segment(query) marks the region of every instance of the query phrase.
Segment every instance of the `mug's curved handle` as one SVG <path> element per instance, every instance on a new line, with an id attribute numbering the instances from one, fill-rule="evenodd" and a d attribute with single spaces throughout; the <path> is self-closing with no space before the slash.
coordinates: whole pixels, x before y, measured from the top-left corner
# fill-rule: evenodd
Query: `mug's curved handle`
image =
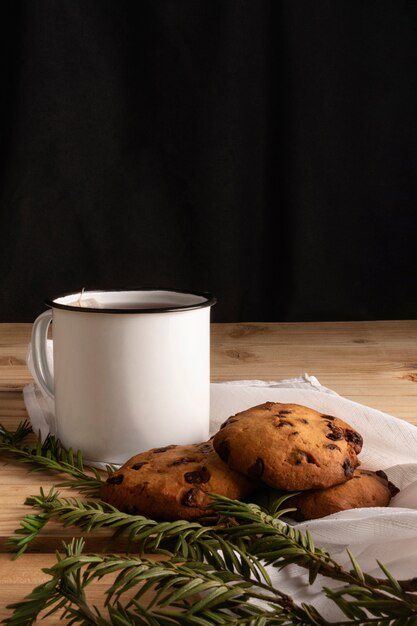
<path id="1" fill-rule="evenodd" d="M 33 324 L 31 344 L 34 371 L 40 386 L 43 390 L 50 398 L 54 399 L 54 381 L 53 374 L 49 367 L 47 357 L 47 335 L 49 326 L 52 320 L 52 311 L 49 310 L 39 315 Z"/>

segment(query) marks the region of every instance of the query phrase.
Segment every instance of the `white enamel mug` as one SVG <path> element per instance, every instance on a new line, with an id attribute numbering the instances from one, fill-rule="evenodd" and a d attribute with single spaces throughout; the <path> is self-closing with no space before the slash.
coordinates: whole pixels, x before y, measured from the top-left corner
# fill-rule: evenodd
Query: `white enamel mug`
<path id="1" fill-rule="evenodd" d="M 55 401 L 56 434 L 65 447 L 82 451 L 85 458 L 91 461 L 120 464 L 141 451 L 171 444 L 189 444 L 207 440 L 209 433 L 210 349 L 210 308 L 217 301 L 211 294 L 196 292 L 191 293 L 171 290 L 148 290 L 137 289 L 118 291 L 85 291 L 63 295 L 45 302 L 51 308 L 36 319 L 33 326 L 31 347 L 36 377 L 44 392 Z M 53 372 L 49 367 L 47 357 L 47 334 L 51 320 L 53 341 Z"/>

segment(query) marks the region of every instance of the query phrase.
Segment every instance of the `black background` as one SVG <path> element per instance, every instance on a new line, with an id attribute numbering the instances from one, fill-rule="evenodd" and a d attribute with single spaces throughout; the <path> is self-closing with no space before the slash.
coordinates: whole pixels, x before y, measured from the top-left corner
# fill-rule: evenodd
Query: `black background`
<path id="1" fill-rule="evenodd" d="M 2 62 L 0 256 L 0 321 L 32 321 L 43 309 L 43 298 L 84 287 L 163 286 L 213 291 L 219 301 L 212 314 L 215 321 L 269 321 L 414 318 L 417 312 L 417 2 L 377 0 L 155 0 L 128 2 L 117 0 L 16 0 L 2 3 Z"/>

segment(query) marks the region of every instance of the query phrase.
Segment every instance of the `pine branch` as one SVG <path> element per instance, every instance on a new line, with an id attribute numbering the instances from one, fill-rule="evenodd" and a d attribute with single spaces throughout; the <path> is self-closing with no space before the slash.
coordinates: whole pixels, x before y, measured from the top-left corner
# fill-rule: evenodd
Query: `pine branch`
<path id="1" fill-rule="evenodd" d="M 23 553 L 37 536 L 47 522 L 54 519 L 61 522 L 65 527 L 73 526 L 88 534 L 103 528 L 113 529 L 115 537 L 125 536 L 128 540 L 129 545 L 135 544 L 135 550 L 141 554 L 147 553 L 162 554 L 170 557 L 179 555 L 183 558 L 195 561 L 205 560 L 216 567 L 238 572 L 245 576 L 270 583 L 269 577 L 262 563 L 240 548 L 238 543 L 232 545 L 215 531 L 223 531 L 223 526 L 204 526 L 200 523 L 183 520 L 172 522 L 157 522 L 143 516 L 123 513 L 109 504 L 100 501 L 84 502 L 76 498 L 61 498 L 56 490 L 52 490 L 47 494 L 41 489 L 39 496 L 30 496 L 24 504 L 41 511 L 36 516 L 31 513 L 22 520 L 20 527 L 8 540 L 8 544 L 18 550 L 16 556 Z"/>
<path id="2" fill-rule="evenodd" d="M 114 530 L 114 536 L 126 536 L 129 542 L 136 542 L 136 547 L 141 553 L 148 552 L 162 552 L 160 546 L 162 542 L 179 541 L 185 546 L 193 541 L 191 535 L 195 537 L 210 530 L 198 523 L 184 521 L 159 523 L 143 516 L 135 516 L 123 513 L 109 504 L 98 501 L 85 502 L 73 497 L 65 498 L 59 497 L 59 493 L 54 489 L 47 494 L 41 489 L 39 495 L 27 498 L 24 504 L 41 511 L 40 516 L 46 516 L 48 521 L 55 519 L 67 527 L 71 526 L 76 527 L 86 533 L 93 532 L 101 528 L 108 528 Z M 15 536 L 24 534 L 20 528 L 9 540 L 10 544 L 20 548 L 22 547 L 19 536 Z M 28 521 L 27 526 L 31 526 L 31 514 L 23 519 Z M 28 538 L 24 545 L 28 547 L 31 539 Z M 40 523 L 38 527 L 40 532 L 43 525 Z"/>
<path id="3" fill-rule="evenodd" d="M 331 626 L 311 605 L 299 606 L 271 586 L 257 582 L 226 570 L 218 570 L 208 563 L 188 562 L 174 558 L 169 561 L 157 562 L 139 557 L 111 555 L 82 554 L 83 541 L 74 541 L 65 547 L 65 556 L 51 568 L 42 570 L 52 578 L 36 588 L 22 601 L 8 606 L 14 613 L 2 623 L 8 626 L 30 626 L 44 609 L 51 614 L 61 611 L 70 624 L 106 626 L 118 626 L 122 624 L 169 625 L 195 625 L 210 626 L 214 624 L 256 625 L 270 625 Z M 338 626 L 372 626 L 415 625 L 416 612 L 388 597 L 384 603 L 369 592 L 364 601 L 351 603 L 343 600 L 342 596 L 346 593 L 358 598 L 365 590 L 351 587 L 343 590 L 326 590 L 332 599 L 339 597 L 337 603 L 349 620 L 337 622 Z M 86 593 L 87 586 L 109 575 L 117 576 L 106 592 L 106 615 L 89 605 Z M 369 613 L 378 617 L 369 617 Z M 392 586 L 397 586 L 393 579 Z"/>
<path id="4" fill-rule="evenodd" d="M 69 475 L 70 479 L 57 484 L 57 486 L 70 486 L 95 496 L 103 483 L 102 476 L 98 470 L 90 467 L 85 471 L 81 451 L 74 452 L 72 449 L 66 450 L 56 438 L 49 435 L 42 444 L 40 436 L 35 445 L 22 445 L 24 438 L 33 431 L 27 422 L 22 422 L 14 432 L 8 431 L 0 424 L 0 452 L 11 454 L 17 462 L 33 465 L 32 471 L 52 471 Z M 107 474 L 113 473 L 113 467 L 108 465 Z"/>
<path id="5" fill-rule="evenodd" d="M 411 616 L 417 616 L 417 596 L 408 591 L 413 587 L 415 579 L 404 581 L 397 581 L 382 563 L 378 562 L 387 579 L 375 578 L 363 572 L 352 554 L 348 551 L 353 569 L 348 571 L 341 567 L 325 549 L 315 547 L 311 534 L 307 530 L 305 535 L 296 528 L 282 522 L 279 518 L 280 513 L 271 515 L 254 504 L 247 504 L 216 495 L 213 506 L 222 517 L 228 518 L 232 516 L 238 521 L 243 520 L 241 525 L 225 528 L 223 532 L 232 543 L 239 538 L 245 540 L 245 550 L 254 557 L 280 569 L 291 564 L 296 564 L 308 570 L 310 585 L 314 582 L 318 574 L 343 582 L 347 585 L 336 592 L 331 590 L 326 590 L 329 596 L 343 609 L 344 595 L 350 595 L 356 598 L 357 603 L 349 603 L 349 607 L 366 607 L 369 612 L 369 595 L 373 598 L 375 611 L 377 609 L 377 602 L 381 602 L 381 607 L 388 607 L 395 617 L 397 610 L 402 617 L 407 609 Z M 360 611 L 353 610 L 351 616 L 360 616 Z"/>
<path id="6" fill-rule="evenodd" d="M 33 431 L 29 421 L 25 420 L 18 425 L 15 431 L 11 431 L 7 430 L 4 426 L 0 424 L 0 450 L 4 446 L 19 446 L 24 439 L 29 435 L 33 433 Z"/>
<path id="7" fill-rule="evenodd" d="M 2 623 L 8 626 L 30 626 L 44 607 L 51 614 L 63 609 L 63 617 L 71 618 L 71 624 L 117 625 L 121 624 L 192 625 L 211 626 L 215 624 L 264 625 L 283 625 L 298 624 L 308 626 L 327 626 L 326 622 L 313 607 L 294 605 L 288 596 L 284 598 L 274 589 L 228 571 L 217 571 L 211 565 L 200 562 L 190 562 L 184 563 L 182 559 L 158 562 L 138 557 L 122 557 L 114 555 L 86 555 L 82 553 L 83 541 L 74 541 L 69 545 L 64 545 L 65 557 L 59 558 L 53 568 L 42 570 L 51 576 L 51 580 L 39 586 L 23 601 L 8 606 L 14 613 Z M 85 590 L 92 583 L 110 574 L 118 574 L 106 594 L 107 617 L 90 607 L 86 598 Z"/>
<path id="8" fill-rule="evenodd" d="M 417 598 L 404 590 L 385 568 L 386 579 L 377 579 L 363 573 L 351 554 L 353 570 L 345 570 L 324 550 L 315 546 L 309 532 L 304 535 L 294 528 L 279 521 L 280 510 L 272 516 L 255 505 L 232 501 L 221 496 L 215 496 L 215 506 L 220 512 L 220 522 L 214 526 L 203 526 L 196 522 L 179 521 L 175 522 L 156 522 L 145 517 L 126 514 L 105 503 L 97 502 L 84 503 L 74 498 L 59 498 L 57 494 L 41 495 L 29 498 L 27 503 L 39 509 L 51 519 L 57 519 L 66 525 L 76 526 L 85 532 L 93 532 L 100 528 L 113 528 L 118 535 L 125 534 L 141 553 L 162 553 L 172 558 L 180 558 L 195 562 L 205 561 L 218 571 L 233 572 L 269 590 L 271 582 L 262 562 L 281 568 L 294 563 L 309 570 L 311 584 L 319 574 L 342 581 L 346 585 L 336 592 L 329 590 L 325 591 L 349 618 L 362 618 L 371 594 L 375 611 L 379 601 L 395 614 L 414 613 L 417 609 Z M 356 604 L 346 602 L 345 597 L 353 591 L 357 592 Z M 235 520 L 231 525 L 227 523 L 231 517 Z M 237 524 L 243 517 L 243 524 Z"/>
<path id="9" fill-rule="evenodd" d="M 14 611 L 12 615 L 1 622 L 10 626 L 29 626 L 34 623 L 42 611 L 47 611 L 46 616 L 61 611 L 63 617 L 76 616 L 76 611 L 86 624 L 93 624 L 99 626 L 110 626 L 112 622 L 99 621 L 93 611 L 88 606 L 80 573 L 79 568 L 67 568 L 66 576 L 61 579 L 56 575 L 51 574 L 51 579 L 33 589 L 31 593 L 22 601 L 6 606 Z M 82 540 L 74 540 L 68 545 L 63 544 L 66 558 L 82 560 L 82 551 L 84 544 Z M 57 565 L 63 560 L 57 553 Z M 84 622 L 79 620 L 68 622 L 75 624 Z M 44 572 L 49 573 L 49 569 L 43 569 Z"/>

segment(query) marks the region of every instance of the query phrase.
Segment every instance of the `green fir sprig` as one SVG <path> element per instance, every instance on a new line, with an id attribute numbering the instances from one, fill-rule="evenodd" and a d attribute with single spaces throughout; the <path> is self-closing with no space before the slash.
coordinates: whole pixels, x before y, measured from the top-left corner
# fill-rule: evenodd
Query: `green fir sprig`
<path id="1" fill-rule="evenodd" d="M 35 472 L 44 471 L 51 471 L 68 475 L 69 479 L 61 482 L 56 486 L 71 486 L 82 492 L 96 494 L 103 483 L 103 477 L 97 469 L 90 467 L 85 470 L 82 455 L 80 451 L 75 452 L 71 449 L 67 450 L 63 447 L 58 439 L 51 435 L 47 436 L 42 443 L 40 435 L 34 445 L 23 442 L 33 431 L 27 422 L 22 422 L 13 433 L 0 425 L 0 452 L 7 453 L 12 456 L 17 462 L 32 465 L 31 471 Z M 115 469 L 109 464 L 106 469 L 108 474 L 112 473 Z"/>
<path id="2" fill-rule="evenodd" d="M 249 626 L 275 624 L 324 625 L 328 624 L 312 606 L 298 606 L 287 596 L 272 587 L 224 569 L 216 569 L 211 564 L 174 558 L 159 562 L 135 556 L 83 554 L 83 540 L 64 545 L 64 558 L 59 557 L 53 568 L 42 570 L 52 578 L 35 588 L 24 601 L 9 606 L 15 612 L 3 622 L 8 626 L 30 626 L 42 610 L 48 610 L 49 615 L 61 610 L 70 624 L 95 625 L 99 626 L 141 624 L 152 626 L 185 625 L 211 626 L 215 624 L 237 624 Z M 117 576 L 107 589 L 105 604 L 107 615 L 89 604 L 86 592 L 88 585 L 110 574 Z"/>
<path id="3" fill-rule="evenodd" d="M 8 446 L 12 447 L 19 446 L 33 431 L 31 426 L 29 422 L 25 420 L 18 425 L 15 431 L 10 431 L 0 424 L 0 449 L 7 450 Z"/>
<path id="4" fill-rule="evenodd" d="M 51 579 L 34 589 L 24 600 L 9 606 L 14 613 L 2 623 L 12 626 L 25 626 L 33 623 L 41 611 L 62 612 L 68 624 L 107 626 L 146 625 L 191 625 L 234 624 L 244 626 L 266 626 L 270 624 L 327 626 L 328 622 L 314 607 L 303 604 L 298 606 L 284 593 L 273 586 L 265 565 L 280 569 L 294 563 L 307 570 L 311 584 L 321 575 L 340 582 L 338 589 L 323 587 L 323 591 L 347 619 L 336 623 L 340 626 L 350 624 L 365 626 L 417 626 L 417 578 L 400 582 L 378 561 L 382 576 L 378 579 L 364 572 L 350 552 L 351 569 L 345 569 L 325 550 L 314 545 L 311 535 L 283 522 L 282 517 L 287 511 L 285 502 L 289 495 L 269 499 L 266 506 L 232 500 L 212 493 L 216 516 L 201 523 L 181 520 L 176 522 L 157 522 L 143 516 L 126 514 L 97 499 L 86 502 L 75 497 L 62 497 L 55 488 L 46 494 L 41 488 L 40 494 L 27 499 L 26 503 L 33 511 L 22 520 L 20 527 L 9 540 L 18 555 L 25 551 L 49 521 L 54 520 L 87 534 L 105 527 L 126 538 L 134 555 L 84 554 L 82 539 L 64 546 L 64 557 L 57 555 L 57 562 L 52 568 L 43 570 Z M 35 469 L 51 470 L 69 475 L 69 480 L 60 484 L 77 486 L 79 490 L 96 496 L 103 481 L 100 472 L 85 470 L 81 455 L 68 452 L 53 438 L 31 448 L 24 444 L 29 428 L 23 423 L 13 434 L 0 426 L 0 449 L 9 453 L 19 461 L 31 463 Z M 88 599 L 88 588 L 91 583 L 110 574 L 117 577 L 109 583 L 104 610 L 99 611 Z M 157 561 L 145 558 L 144 554 L 164 554 L 164 560 Z"/>

